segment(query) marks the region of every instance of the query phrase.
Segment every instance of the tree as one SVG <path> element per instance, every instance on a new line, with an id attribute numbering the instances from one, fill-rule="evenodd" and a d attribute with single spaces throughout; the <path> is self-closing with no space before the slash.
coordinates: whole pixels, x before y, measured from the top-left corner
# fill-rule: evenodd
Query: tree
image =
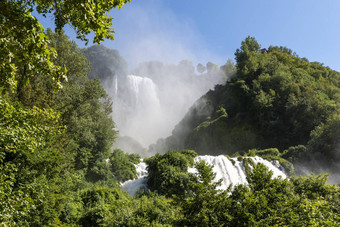
<path id="1" fill-rule="evenodd" d="M 110 115 L 112 111 L 112 103 L 98 79 L 87 79 L 90 71 L 89 63 L 83 53 L 77 46 L 75 42 L 69 40 L 63 31 L 54 34 L 49 28 L 46 33 L 50 41 L 50 46 L 54 48 L 58 53 L 57 58 L 53 59 L 53 64 L 68 67 L 69 69 L 67 73 L 68 80 L 62 83 L 63 87 L 58 93 L 53 96 L 53 107 L 59 111 L 62 120 L 67 129 L 68 141 L 67 151 L 70 159 L 74 159 L 75 169 L 85 171 L 88 180 L 92 180 L 96 181 L 110 178 L 110 171 L 105 161 L 109 156 L 115 135 L 114 124 Z M 39 93 L 45 89 L 41 88 Z"/>
<path id="2" fill-rule="evenodd" d="M 181 220 L 181 224 L 188 226 L 217 226 L 221 223 L 223 223 L 224 213 L 219 211 L 221 202 L 227 195 L 227 191 L 222 192 L 216 188 L 221 184 L 221 180 L 213 183 L 214 178 L 215 180 L 216 173 L 213 172 L 213 166 L 208 165 L 203 161 L 199 161 L 201 162 L 195 163 L 195 167 L 197 170 L 197 174 L 191 174 L 191 180 L 188 186 L 190 192 L 187 197 L 181 197 L 179 202 L 183 210 L 184 216 L 183 220 Z"/>
<path id="3" fill-rule="evenodd" d="M 257 70 L 259 66 L 259 62 L 258 61 L 257 56 L 260 52 L 260 46 L 253 36 L 252 37 L 248 36 L 245 40 L 241 42 L 241 46 L 239 50 L 238 48 L 235 53 L 235 57 L 237 64 L 237 73 L 241 75 L 252 74 L 254 74 Z"/>
<path id="4" fill-rule="evenodd" d="M 106 94 L 98 80 L 87 81 L 88 64 L 86 58 L 79 55 L 80 50 L 65 37 L 61 29 L 66 23 L 71 23 L 77 30 L 78 35 L 81 39 L 86 40 L 86 36 L 92 29 L 96 35 L 94 41 L 98 43 L 106 37 L 113 38 L 109 20 L 105 12 L 115 6 L 121 7 L 126 1 L 109 1 L 91 4 L 72 1 L 9 1 L 0 3 L 0 106 L 1 110 L 0 119 L 0 192 L 1 210 L 0 221 L 6 225 L 34 225 L 38 226 L 60 224 L 59 217 L 63 203 L 68 196 L 68 190 L 79 181 L 79 175 L 70 175 L 70 168 L 77 153 L 72 151 L 89 151 L 87 173 L 90 179 L 93 175 L 102 177 L 101 163 L 106 158 L 115 134 L 112 120 L 109 116 L 110 102 L 107 100 L 102 103 L 100 98 L 105 98 Z M 34 8 L 40 13 L 49 13 L 53 11 L 56 19 L 58 35 L 54 35 L 50 30 L 44 33 L 44 29 L 35 17 L 30 14 Z M 94 143 L 88 148 L 86 138 L 95 138 Z M 53 92 L 57 92 L 64 84 L 67 88 L 57 94 Z M 92 16 L 89 20 L 80 21 L 79 19 Z M 70 80 L 66 83 L 66 73 Z M 70 70 L 66 71 L 66 66 L 70 66 Z M 64 128 L 63 124 L 71 127 Z"/>
<path id="5" fill-rule="evenodd" d="M 45 74 L 52 78 L 56 89 L 60 88 L 60 80 L 65 77 L 65 70 L 61 67 L 57 67 L 51 62 L 51 58 L 55 57 L 55 51 L 48 47 L 48 43 L 47 38 L 43 32 L 43 28 L 36 18 L 30 15 L 31 10 L 20 1 L 6 1 L 1 3 L 0 8 L 0 46 L 1 50 L 0 57 L 0 70 L 1 76 L 0 83 L 3 93 L 9 89 L 13 91 L 16 89 L 20 100 L 22 96 L 21 92 L 24 85 L 28 83 L 29 80 L 37 74 Z"/>
<path id="6" fill-rule="evenodd" d="M 163 155 L 158 154 L 145 160 L 148 166 L 148 187 L 153 191 L 157 191 L 159 194 L 169 196 L 176 195 L 180 195 L 185 196 L 188 192 L 188 186 L 190 179 L 189 173 L 187 172 L 188 168 L 194 164 L 194 158 L 197 154 L 193 151 L 187 151 L 185 150 L 181 152 L 175 151 L 170 151 Z"/>
<path id="7" fill-rule="evenodd" d="M 325 185 L 327 177 L 319 176 L 302 177 L 282 180 L 283 179 L 271 179 L 272 175 L 265 166 L 258 164 L 248 177 L 249 183 L 249 187 L 242 185 L 235 187 L 231 194 L 223 204 L 224 210 L 227 214 L 228 219 L 224 223 L 228 226 L 304 226 L 308 225 L 313 226 L 334 226 L 338 225 L 339 219 L 339 212 L 336 208 L 339 201 L 339 187 L 335 186 Z"/>
<path id="8" fill-rule="evenodd" d="M 57 31 L 60 31 L 66 24 L 70 24 L 77 31 L 77 38 L 88 41 L 86 37 L 91 31 L 95 32 L 94 43 L 99 43 L 106 38 L 113 39 L 114 30 L 112 27 L 112 18 L 106 14 L 112 9 L 115 8 L 121 9 L 124 4 L 132 0 L 99 1 L 96 2 L 79 0 L 75 1 L 54 1 L 50 0 L 44 1 L 37 1 L 23 0 L 18 2 L 31 12 L 35 9 L 39 13 L 46 17 L 46 14 L 53 13 L 55 19 L 55 23 Z M 8 0 L 7 4 L 11 4 L 13 2 Z M 4 10 L 6 6 L 6 2 L 3 8 Z"/>
<path id="9" fill-rule="evenodd" d="M 98 80 L 87 80 L 88 65 L 86 58 L 79 54 L 80 50 L 64 35 L 61 29 L 67 22 L 76 29 L 79 38 L 86 41 L 86 36 L 92 30 L 95 34 L 94 42 L 98 43 L 105 38 L 112 38 L 111 18 L 107 16 L 106 12 L 115 7 L 119 8 L 128 1 L 106 1 L 97 3 L 78 1 L 37 1 L 25 0 L 19 1 L 9 0 L 1 2 L 0 7 L 0 157 L 0 222 L 7 226 L 25 226 L 29 225 L 42 226 L 62 225 L 60 218 L 64 203 L 70 196 L 69 190 L 79 182 L 80 174 L 72 174 L 70 170 L 74 165 L 74 156 L 80 155 L 76 151 L 90 151 L 89 162 L 86 168 L 89 178 L 94 175 L 102 177 L 102 161 L 106 159 L 115 134 L 112 120 L 109 116 L 110 100 L 98 100 L 107 96 Z M 54 13 L 58 35 L 54 35 L 50 30 L 45 33 L 43 28 L 36 18 L 30 14 L 34 10 L 41 14 Z M 96 140 L 89 147 L 87 138 Z M 63 85 L 68 88 L 56 93 Z M 66 75 L 71 79 L 67 82 Z M 70 70 L 65 70 L 68 65 Z M 68 126 L 66 130 L 64 125 Z"/>
<path id="10" fill-rule="evenodd" d="M 110 156 L 109 160 L 110 168 L 115 178 L 118 182 L 123 182 L 137 177 L 137 173 L 136 171 L 135 164 L 138 164 L 140 161 L 140 156 L 136 154 L 125 154 L 122 150 L 118 149 L 115 149 Z"/>
<path id="11" fill-rule="evenodd" d="M 62 169 L 67 162 L 66 156 L 61 151 L 60 145 L 64 142 L 63 133 L 63 128 L 60 123 L 60 119 L 57 113 L 50 109 L 28 108 L 23 107 L 21 103 L 16 102 L 12 103 L 4 99 L 0 99 L 0 171 L 0 211 L 0 222 L 10 226 L 13 225 L 27 225 L 28 223 L 41 225 L 51 223 L 57 219 L 59 209 L 57 205 L 61 198 L 57 196 L 59 188 L 58 187 L 61 183 L 60 178 Z"/>
<path id="12" fill-rule="evenodd" d="M 66 70 L 62 67 L 57 67 L 51 62 L 51 58 L 55 57 L 55 52 L 52 48 L 48 48 L 47 38 L 43 31 L 43 27 L 31 13 L 34 10 L 46 16 L 47 13 L 53 13 L 55 17 L 56 30 L 59 31 L 68 23 L 77 31 L 77 37 L 87 42 L 89 41 L 86 37 L 92 30 L 95 34 L 94 43 L 99 43 L 106 38 L 113 39 L 112 17 L 107 16 L 107 12 L 116 7 L 121 8 L 128 0 L 103 1 L 91 2 L 79 0 L 75 1 L 33 1 L 27 0 L 17 1 L 9 0 L 1 3 L 0 8 L 0 46 L 1 50 L 0 59 L 0 72 L 2 76 L 0 80 L 0 86 L 4 89 L 18 89 L 19 98 L 22 86 L 38 73 L 42 73 L 51 77 L 55 83 L 56 88 L 60 88 L 60 82 L 65 76 Z"/>

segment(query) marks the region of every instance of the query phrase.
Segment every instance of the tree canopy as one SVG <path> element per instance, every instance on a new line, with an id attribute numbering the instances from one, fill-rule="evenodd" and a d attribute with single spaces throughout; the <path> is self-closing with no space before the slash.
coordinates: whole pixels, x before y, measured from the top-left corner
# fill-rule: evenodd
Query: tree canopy
<path id="1" fill-rule="evenodd" d="M 35 10 L 45 16 L 49 13 L 53 13 L 57 32 L 59 32 L 66 24 L 70 24 L 77 32 L 77 37 L 84 41 L 88 42 L 87 36 L 92 30 L 95 35 L 93 42 L 98 44 L 106 38 L 113 39 L 112 17 L 107 15 L 110 10 L 116 7 L 120 9 L 129 0 L 95 1 L 37 1 L 23 0 L 19 1 L 8 0 L 1 3 L 0 8 L 0 45 L 1 49 L 0 60 L 1 60 L 0 71 L 1 75 L 0 84 L 3 89 L 16 89 L 17 87 L 19 94 L 24 83 L 25 84 L 37 74 L 42 73 L 48 75 L 54 80 L 56 90 L 61 87 L 60 81 L 65 78 L 66 69 L 62 66 L 56 66 L 52 63 L 52 59 L 56 56 L 55 50 L 48 46 L 48 39 L 44 33 L 44 29 L 37 19 L 30 14 Z"/>

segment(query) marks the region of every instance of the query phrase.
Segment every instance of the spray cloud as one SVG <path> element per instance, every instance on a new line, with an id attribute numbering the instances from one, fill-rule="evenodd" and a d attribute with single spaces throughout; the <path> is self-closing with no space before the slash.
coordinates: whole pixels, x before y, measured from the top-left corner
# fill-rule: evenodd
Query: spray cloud
<path id="1" fill-rule="evenodd" d="M 193 22 L 188 18 L 184 21 L 179 19 L 159 1 L 153 0 L 146 2 L 143 7 L 137 5 L 125 8 L 124 12 L 116 20 L 116 38 L 114 42 L 107 41 L 103 44 L 113 49 L 118 49 L 129 65 L 130 71 L 129 75 L 115 74 L 115 79 L 110 80 L 109 84 L 104 84 L 109 94 L 113 97 L 114 105 L 114 119 L 121 136 L 128 136 L 133 138 L 145 148 L 160 138 L 169 136 L 173 128 L 182 118 L 193 103 L 215 85 L 225 80 L 218 66 L 209 62 L 206 73 L 202 71 L 202 66 L 196 73 L 196 64 L 201 63 L 205 64 L 209 61 L 220 63 L 222 58 L 211 53 L 207 48 Z"/>

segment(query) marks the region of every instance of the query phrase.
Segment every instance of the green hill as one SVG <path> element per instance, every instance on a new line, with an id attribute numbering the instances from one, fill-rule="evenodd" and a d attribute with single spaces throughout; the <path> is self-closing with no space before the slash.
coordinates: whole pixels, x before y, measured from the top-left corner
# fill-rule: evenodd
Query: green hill
<path id="1" fill-rule="evenodd" d="M 184 118 L 174 129 L 172 136 L 160 140 L 150 148 L 155 150 L 180 149 L 192 149 L 201 154 L 225 154 L 232 155 L 236 153 L 244 154 L 250 149 L 278 148 L 284 157 L 298 164 L 316 162 L 320 167 L 327 166 L 327 170 L 339 167 L 335 166 L 339 161 L 340 129 L 340 73 L 330 69 L 317 62 L 309 62 L 306 58 L 301 58 L 286 47 L 271 46 L 267 49 L 262 49 L 254 38 L 248 37 L 242 43 L 241 48 L 235 51 L 237 75 L 230 80 L 224 85 L 217 85 L 214 90 L 210 91 L 195 103 Z"/>

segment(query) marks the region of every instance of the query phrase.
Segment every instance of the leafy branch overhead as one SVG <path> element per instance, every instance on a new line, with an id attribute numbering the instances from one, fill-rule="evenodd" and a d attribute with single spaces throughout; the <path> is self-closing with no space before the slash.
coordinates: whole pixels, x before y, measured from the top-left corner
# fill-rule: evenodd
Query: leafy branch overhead
<path id="1" fill-rule="evenodd" d="M 105 39 L 114 39 L 113 33 L 112 22 L 113 18 L 108 15 L 112 9 L 116 8 L 121 9 L 123 5 L 132 0 L 108 0 L 104 1 L 92 0 L 74 0 L 70 1 L 52 0 L 43 1 L 37 0 L 33 1 L 29 0 L 21 0 L 20 3 L 26 5 L 30 12 L 32 12 L 34 8 L 39 13 L 46 17 L 46 14 L 53 13 L 57 31 L 60 31 L 66 24 L 70 24 L 77 32 L 77 38 L 87 42 L 89 40 L 85 37 L 92 31 L 96 34 L 93 42 L 98 44 Z"/>
<path id="2" fill-rule="evenodd" d="M 52 63 L 52 59 L 56 57 L 56 51 L 52 48 L 48 47 L 48 41 L 44 33 L 44 28 L 39 22 L 31 13 L 35 10 L 46 17 L 46 14 L 53 13 L 55 21 L 56 29 L 59 33 L 66 24 L 71 25 L 76 31 L 78 38 L 88 43 L 88 36 L 92 30 L 95 35 L 93 42 L 98 44 L 105 39 L 114 39 L 114 29 L 111 27 L 113 18 L 107 15 L 111 9 L 120 8 L 129 1 L 127 0 L 91 1 L 78 0 L 72 1 L 55 1 L 49 0 L 45 1 L 37 0 L 24 0 L 16 1 L 11 0 L 0 3 L 0 46 L 1 50 L 0 57 L 0 86 L 4 88 L 14 90 L 16 88 L 19 94 L 23 86 L 29 82 L 29 80 L 37 74 L 45 74 L 50 76 L 54 80 L 56 89 L 61 88 L 61 81 L 66 79 L 66 68 L 60 66 L 56 66 Z"/>

